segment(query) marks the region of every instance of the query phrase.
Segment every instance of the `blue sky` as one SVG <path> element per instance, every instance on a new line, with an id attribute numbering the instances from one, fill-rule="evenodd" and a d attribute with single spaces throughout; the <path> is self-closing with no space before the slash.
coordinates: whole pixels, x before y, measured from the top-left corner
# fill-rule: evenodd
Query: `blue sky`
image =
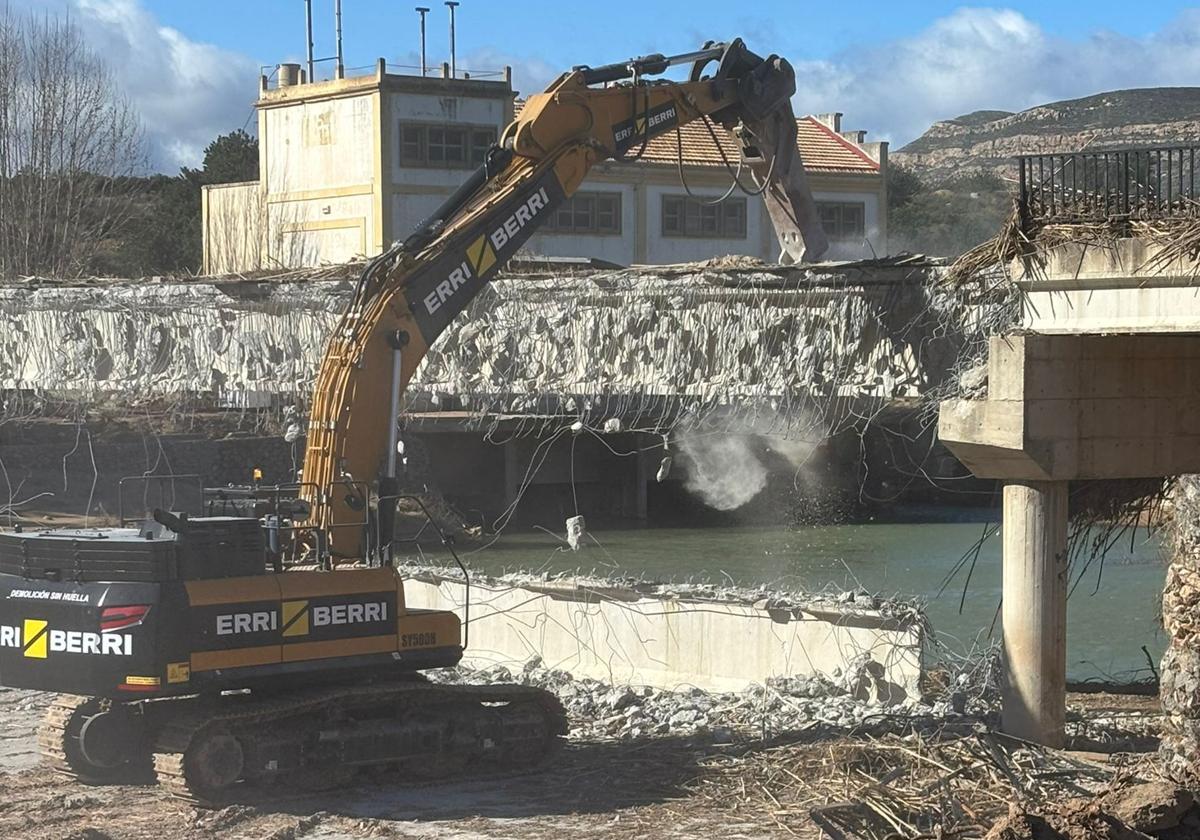
<path id="1" fill-rule="evenodd" d="M 844 125 L 901 146 L 937 121 L 978 109 L 1015 110 L 1112 89 L 1166 85 L 1200 85 L 1200 7 L 1161 0 L 1142 2 L 1043 0 L 974 5 L 946 0 L 829 2 L 696 0 L 677 2 L 610 0 L 604 4 L 537 0 L 463 0 L 458 12 L 459 67 L 489 70 L 512 64 L 517 88 L 526 93 L 540 89 L 560 71 L 578 63 L 600 64 L 654 51 L 679 52 L 697 48 L 705 39 L 742 35 L 754 50 L 784 54 L 797 67 L 797 112 L 844 111 Z M 142 115 L 157 170 L 197 164 L 204 145 L 216 135 L 252 123 L 258 66 L 302 59 L 304 49 L 303 0 L 0 0 L 0 6 L 70 14 L 96 48 L 110 58 L 119 81 Z M 435 66 L 447 55 L 447 13 L 441 0 L 342 0 L 347 66 L 369 66 L 381 55 L 391 63 L 415 64 L 418 46 L 416 4 L 429 5 L 429 59 Z M 333 0 L 313 0 L 317 56 L 333 53 Z"/>
<path id="2" fill-rule="evenodd" d="M 825 58 L 846 50 L 912 35 L 967 4 L 949 0 L 832 2 L 693 0 L 687 2 L 614 0 L 601 4 L 554 2 L 547 0 L 463 0 L 456 15 L 459 54 L 494 51 L 562 67 L 580 63 L 601 63 L 647 52 L 683 52 L 706 40 L 742 36 L 765 50 L 799 58 Z M 187 34 L 255 57 L 264 64 L 304 55 L 304 0 L 208 0 L 204 2 L 145 0 L 144 5 L 164 23 Z M 343 0 L 343 29 L 347 52 L 363 58 L 399 56 L 414 50 L 418 42 L 416 6 L 428 6 L 429 54 L 443 60 L 448 52 L 447 13 L 441 0 Z M 1188 3 L 1157 0 L 1132 4 L 1115 0 L 1046 0 L 979 5 L 1020 11 L 1051 34 L 1072 38 L 1107 28 L 1131 36 L 1152 35 L 1188 7 Z M 313 0 L 317 54 L 333 54 L 333 0 Z"/>

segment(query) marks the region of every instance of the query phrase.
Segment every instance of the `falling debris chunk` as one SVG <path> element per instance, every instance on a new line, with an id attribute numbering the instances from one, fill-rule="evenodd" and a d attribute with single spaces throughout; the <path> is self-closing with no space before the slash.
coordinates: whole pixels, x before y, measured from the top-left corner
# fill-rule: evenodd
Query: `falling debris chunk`
<path id="1" fill-rule="evenodd" d="M 659 468 L 656 475 L 657 482 L 661 483 L 669 476 L 673 460 L 670 454 L 664 456 L 660 462 Z"/>
<path id="2" fill-rule="evenodd" d="M 581 515 L 577 515 L 568 518 L 566 521 L 567 533 L 567 541 L 570 547 L 574 551 L 579 551 L 582 547 L 582 541 L 587 535 L 585 518 Z"/>

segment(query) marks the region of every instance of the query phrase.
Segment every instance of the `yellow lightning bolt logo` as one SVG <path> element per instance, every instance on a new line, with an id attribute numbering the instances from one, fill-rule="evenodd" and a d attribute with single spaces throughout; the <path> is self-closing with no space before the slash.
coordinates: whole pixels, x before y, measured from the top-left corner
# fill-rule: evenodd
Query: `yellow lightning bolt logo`
<path id="1" fill-rule="evenodd" d="M 47 658 L 48 652 L 48 635 L 47 630 L 48 622 L 44 620 L 26 619 L 23 622 L 23 655 L 30 658 Z"/>
<path id="2" fill-rule="evenodd" d="M 307 635 L 310 630 L 309 623 L 308 600 L 286 601 L 282 603 L 283 630 L 281 634 L 285 637 Z"/>
<path id="3" fill-rule="evenodd" d="M 496 263 L 496 254 L 485 236 L 481 236 L 467 248 L 467 256 L 477 276 L 481 276 Z"/>

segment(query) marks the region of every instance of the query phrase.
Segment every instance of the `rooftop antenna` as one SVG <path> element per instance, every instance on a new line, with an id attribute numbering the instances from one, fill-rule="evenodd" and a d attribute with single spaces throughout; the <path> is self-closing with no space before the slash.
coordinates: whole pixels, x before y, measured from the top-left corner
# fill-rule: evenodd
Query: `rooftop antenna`
<path id="1" fill-rule="evenodd" d="M 449 9 L 450 60 L 450 72 L 451 78 L 456 78 L 456 58 L 455 35 L 455 8 L 461 4 L 456 0 L 445 0 L 445 4 Z"/>
<path id="2" fill-rule="evenodd" d="M 335 0 L 335 19 L 336 41 L 336 66 L 335 77 L 338 79 L 344 79 L 343 43 L 342 32 L 342 5 L 341 0 Z"/>
<path id="3" fill-rule="evenodd" d="M 310 83 L 315 81 L 314 72 L 314 55 L 312 5 L 312 0 L 305 0 L 306 12 L 307 54 L 307 68 L 308 80 Z"/>
<path id="4" fill-rule="evenodd" d="M 427 7 L 415 7 L 420 17 L 420 66 L 422 78 L 426 76 L 427 69 L 426 54 L 426 14 L 431 10 Z"/>

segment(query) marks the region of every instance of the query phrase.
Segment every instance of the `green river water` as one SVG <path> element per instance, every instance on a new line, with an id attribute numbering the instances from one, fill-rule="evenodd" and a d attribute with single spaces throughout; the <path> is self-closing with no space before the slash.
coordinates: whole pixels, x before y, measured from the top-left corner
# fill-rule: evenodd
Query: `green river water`
<path id="1" fill-rule="evenodd" d="M 707 579 L 754 587 L 764 584 L 803 591 L 859 588 L 882 594 L 914 597 L 923 601 L 936 633 L 949 650 L 962 652 L 998 633 L 997 613 L 1000 597 L 1000 549 L 998 536 L 985 542 L 963 599 L 965 568 L 939 593 L 945 579 L 986 527 L 978 522 L 817 526 L 793 529 L 776 527 L 650 528 L 594 531 L 592 544 L 580 552 L 563 551 L 561 541 L 545 532 L 509 532 L 479 551 L 464 548 L 463 558 L 470 569 L 493 573 L 511 569 L 557 571 L 580 569 L 608 574 L 638 575 L 657 580 Z M 1165 556 L 1159 542 L 1139 531 L 1132 546 L 1128 535 L 1107 553 L 1098 590 L 1096 564 L 1078 582 L 1068 602 L 1068 670 L 1070 679 L 1128 679 L 1149 676 L 1144 644 L 1158 664 L 1166 642 L 1156 618 L 1165 570 Z M 427 552 L 428 559 L 444 562 L 450 559 Z"/>

